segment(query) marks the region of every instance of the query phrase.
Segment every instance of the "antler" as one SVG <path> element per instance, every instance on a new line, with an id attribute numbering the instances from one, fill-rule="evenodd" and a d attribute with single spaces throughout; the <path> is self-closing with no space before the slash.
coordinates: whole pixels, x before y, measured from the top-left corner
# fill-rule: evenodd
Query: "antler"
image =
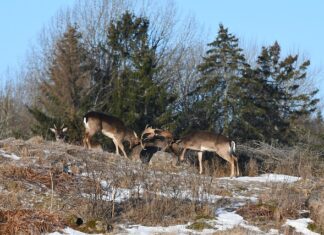
<path id="1" fill-rule="evenodd" d="M 142 149 L 145 149 L 143 142 L 143 136 L 147 134 L 148 134 L 146 138 L 144 139 L 147 139 L 151 138 L 155 136 L 155 129 L 146 125 L 146 126 L 143 132 L 142 131 L 140 142 Z"/>

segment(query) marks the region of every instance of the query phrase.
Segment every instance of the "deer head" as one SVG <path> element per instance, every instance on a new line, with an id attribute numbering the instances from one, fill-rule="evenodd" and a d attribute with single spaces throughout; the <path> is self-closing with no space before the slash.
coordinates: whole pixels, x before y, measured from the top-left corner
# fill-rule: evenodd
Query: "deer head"
<path id="1" fill-rule="evenodd" d="M 65 133 L 68 129 L 66 126 L 65 128 L 63 123 L 62 126 L 60 128 L 56 127 L 55 123 L 54 125 L 54 128 L 50 128 L 50 131 L 54 133 L 56 141 L 65 141 L 66 135 L 66 133 Z"/>
<path id="2" fill-rule="evenodd" d="M 147 124 L 144 130 L 141 135 L 140 142 L 142 149 L 145 149 L 145 147 L 143 143 L 143 139 L 144 141 L 147 140 L 154 138 L 155 134 L 155 130 L 157 129 L 152 129 L 154 128 L 148 126 Z"/>
<path id="3" fill-rule="evenodd" d="M 145 147 L 143 143 L 143 141 L 148 142 L 147 145 L 160 147 L 162 151 L 164 151 L 170 146 L 173 141 L 173 135 L 170 131 L 166 130 L 159 129 L 155 129 L 151 127 L 146 126 L 146 127 L 141 136 L 141 143 L 142 149 L 145 149 Z"/>

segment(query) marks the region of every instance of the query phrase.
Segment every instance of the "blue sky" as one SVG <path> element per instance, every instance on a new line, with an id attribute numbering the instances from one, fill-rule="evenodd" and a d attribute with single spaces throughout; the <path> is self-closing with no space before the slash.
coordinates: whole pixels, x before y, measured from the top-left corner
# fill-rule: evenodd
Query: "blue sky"
<path id="1" fill-rule="evenodd" d="M 293 52 L 299 52 L 304 54 L 311 59 L 312 68 L 324 70 L 324 0 L 318 0 L 225 0 L 175 0 L 179 10 L 184 14 L 188 13 L 195 15 L 196 19 L 210 31 L 210 40 L 214 39 L 216 35 L 219 23 L 222 23 L 229 28 L 230 32 L 247 41 L 251 41 L 256 42 L 261 45 L 269 45 L 277 40 L 281 46 L 284 53 Z M 43 25 L 46 25 L 59 9 L 73 4 L 75 0 L 12 0 L 8 1 L 1 1 L 0 6 L 0 27 L 1 31 L 0 52 L 0 75 L 9 67 L 15 67 L 18 63 L 24 59 L 26 51 L 31 44 L 35 42 L 40 31 Z M 324 77 L 323 71 L 321 75 L 317 76 L 318 82 L 316 83 L 320 89 L 320 97 L 324 99 L 324 79 L 319 79 Z"/>
<path id="2" fill-rule="evenodd" d="M 17 66 L 25 57 L 27 50 L 30 45 L 35 44 L 38 36 L 43 26 L 49 23 L 52 16 L 60 9 L 73 4 L 74 0 L 6 0 L 0 2 L 0 77 L 6 71 L 8 67 L 13 68 Z"/>

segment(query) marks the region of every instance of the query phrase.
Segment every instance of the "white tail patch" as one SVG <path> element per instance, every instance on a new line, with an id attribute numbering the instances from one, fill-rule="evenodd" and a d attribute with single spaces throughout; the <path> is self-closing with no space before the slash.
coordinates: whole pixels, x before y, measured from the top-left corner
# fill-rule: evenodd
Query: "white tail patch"
<path id="1" fill-rule="evenodd" d="M 84 122 L 85 128 L 88 129 L 89 127 L 87 122 L 87 118 L 85 116 L 83 120 Z"/>
<path id="2" fill-rule="evenodd" d="M 236 146 L 234 141 L 231 141 L 231 148 L 234 154 L 236 151 Z"/>

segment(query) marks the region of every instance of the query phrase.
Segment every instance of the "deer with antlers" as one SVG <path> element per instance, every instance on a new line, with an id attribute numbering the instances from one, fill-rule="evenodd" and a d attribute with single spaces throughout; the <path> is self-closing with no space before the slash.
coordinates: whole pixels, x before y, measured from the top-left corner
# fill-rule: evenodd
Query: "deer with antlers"
<path id="1" fill-rule="evenodd" d="M 166 130 L 159 129 L 155 129 L 147 125 L 141 136 L 140 142 L 141 142 L 142 149 L 145 149 L 145 144 L 142 142 L 150 142 L 151 145 L 154 145 L 161 148 L 163 152 L 164 151 L 165 151 L 167 147 L 169 147 L 173 141 L 173 135 L 170 131 Z"/>
<path id="2" fill-rule="evenodd" d="M 51 130 L 50 131 L 54 133 L 55 137 L 55 140 L 60 142 L 64 142 L 66 139 L 66 132 L 68 129 L 66 126 L 65 128 L 63 123 L 59 129 L 54 123 L 54 127 L 49 129 Z"/>
<path id="3" fill-rule="evenodd" d="M 106 136 L 111 138 L 116 148 L 116 154 L 119 154 L 119 148 L 127 159 L 128 157 L 124 148 L 123 141 L 128 141 L 131 149 L 140 142 L 135 132 L 125 126 L 123 122 L 119 119 L 113 116 L 108 115 L 100 112 L 91 111 L 86 114 L 83 119 L 85 128 L 84 144 L 86 148 L 92 149 L 91 141 L 91 137 L 98 132 L 100 132 Z"/>
<path id="4" fill-rule="evenodd" d="M 219 156 L 225 160 L 230 163 L 231 171 L 231 177 L 239 175 L 238 158 L 234 156 L 235 150 L 235 142 L 226 137 L 222 135 L 207 131 L 193 131 L 179 140 L 172 144 L 171 149 L 179 148 L 183 149 L 183 150 L 180 156 L 180 161 L 184 161 L 184 156 L 187 149 L 195 150 L 198 151 L 199 173 L 202 174 L 202 155 L 204 151 L 215 152 Z"/>

